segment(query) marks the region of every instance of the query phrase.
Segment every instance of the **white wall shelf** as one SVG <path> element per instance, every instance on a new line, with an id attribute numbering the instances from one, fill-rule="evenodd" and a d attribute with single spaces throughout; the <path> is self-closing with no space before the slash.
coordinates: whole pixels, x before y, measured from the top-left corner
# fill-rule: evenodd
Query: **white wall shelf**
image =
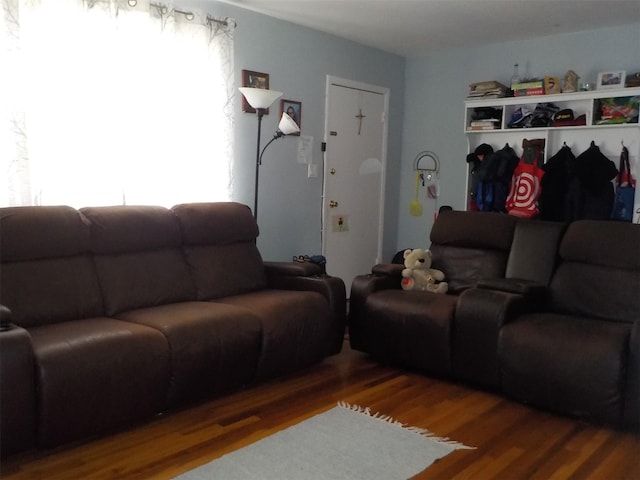
<path id="1" fill-rule="evenodd" d="M 640 96 L 640 87 L 611 90 L 606 89 L 593 91 L 563 94 L 465 100 L 465 117 L 464 130 L 468 145 L 468 152 L 472 152 L 480 144 L 487 143 L 497 150 L 508 144 L 513 148 L 518 156 L 522 155 L 522 139 L 545 138 L 545 160 L 551 157 L 565 144 L 570 147 L 576 156 L 586 150 L 593 141 L 606 156 L 618 166 L 622 145 L 626 146 L 629 151 L 632 174 L 638 179 L 640 175 L 640 124 L 636 123 L 606 124 L 597 124 L 600 114 L 598 106 L 600 99 Z M 508 128 L 513 111 L 524 105 L 533 112 L 538 103 L 553 103 L 560 109 L 572 109 L 575 117 L 586 114 L 586 124 L 579 126 L 520 128 Z M 489 130 L 470 130 L 470 125 L 476 108 L 490 107 L 502 110 L 498 128 Z M 640 223 L 640 184 L 636 191 L 633 222 Z M 470 182 L 468 178 L 466 188 L 468 195 Z"/>

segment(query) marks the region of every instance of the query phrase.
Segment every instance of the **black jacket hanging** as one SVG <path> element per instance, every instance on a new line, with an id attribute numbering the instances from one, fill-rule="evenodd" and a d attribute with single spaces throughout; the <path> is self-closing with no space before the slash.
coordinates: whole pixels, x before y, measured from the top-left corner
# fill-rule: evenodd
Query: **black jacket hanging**
<path id="1" fill-rule="evenodd" d="M 503 148 L 497 151 L 487 154 L 481 164 L 473 173 L 476 177 L 475 192 L 475 199 L 479 210 L 484 211 L 505 212 L 505 205 L 513 172 L 517 165 L 519 160 L 513 149 L 507 143 Z"/>
<path id="2" fill-rule="evenodd" d="M 539 199 L 540 219 L 552 221 L 565 221 L 565 202 L 571 179 L 575 172 L 576 157 L 568 146 L 564 145 L 561 149 L 546 162 L 541 168 L 545 173 L 541 181 L 541 193 Z"/>
<path id="3" fill-rule="evenodd" d="M 592 141 L 591 146 L 576 158 L 575 174 L 570 182 L 566 202 L 566 220 L 571 221 L 582 219 L 607 220 L 611 217 L 615 196 L 612 181 L 617 176 L 617 169 L 614 163 L 603 154 Z"/>

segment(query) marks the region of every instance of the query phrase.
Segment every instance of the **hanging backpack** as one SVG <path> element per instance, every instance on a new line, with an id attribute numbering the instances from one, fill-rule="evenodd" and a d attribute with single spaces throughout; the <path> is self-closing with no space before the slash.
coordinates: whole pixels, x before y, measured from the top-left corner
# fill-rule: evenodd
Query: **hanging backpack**
<path id="1" fill-rule="evenodd" d="M 635 195 L 635 180 L 631 174 L 628 150 L 624 145 L 620 157 L 619 170 L 616 179 L 615 201 L 611 219 L 622 221 L 632 221 Z"/>
<path id="2" fill-rule="evenodd" d="M 530 218 L 535 216 L 539 213 L 538 202 L 541 191 L 541 180 L 544 175 L 544 171 L 540 167 L 542 152 L 541 148 L 532 148 L 528 152 L 526 148 L 513 174 L 510 190 L 505 203 L 507 213 L 522 218 Z"/>

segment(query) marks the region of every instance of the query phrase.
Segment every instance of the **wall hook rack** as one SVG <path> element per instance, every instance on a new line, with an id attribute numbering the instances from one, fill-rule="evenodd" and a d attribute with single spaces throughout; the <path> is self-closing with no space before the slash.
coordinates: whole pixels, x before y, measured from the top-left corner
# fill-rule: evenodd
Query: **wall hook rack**
<path id="1" fill-rule="evenodd" d="M 430 180 L 434 172 L 437 177 L 439 175 L 440 165 L 439 159 L 435 153 L 431 151 L 421 151 L 416 157 L 414 161 L 414 171 L 427 172 L 427 179 Z"/>

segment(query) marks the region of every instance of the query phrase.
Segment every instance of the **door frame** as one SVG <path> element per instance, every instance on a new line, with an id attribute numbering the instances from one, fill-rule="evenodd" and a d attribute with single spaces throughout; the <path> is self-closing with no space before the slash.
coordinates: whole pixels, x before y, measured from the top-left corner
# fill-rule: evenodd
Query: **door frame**
<path id="1" fill-rule="evenodd" d="M 388 135 L 389 104 L 390 88 L 383 87 L 347 79 L 331 75 L 327 75 L 326 80 L 325 103 L 325 109 L 324 144 L 328 145 L 329 129 L 329 125 L 330 89 L 332 85 L 356 90 L 360 90 L 382 95 L 384 100 L 383 121 L 383 129 L 382 150 L 380 159 L 382 166 L 380 189 L 380 197 L 378 227 L 377 250 L 377 256 L 376 263 L 381 263 L 383 246 L 384 232 L 385 202 Z M 330 228 L 330 223 L 327 217 L 326 201 L 327 163 L 326 150 L 323 154 L 323 183 L 321 209 L 321 244 L 322 254 L 326 256 L 326 236 L 327 228 Z"/>

